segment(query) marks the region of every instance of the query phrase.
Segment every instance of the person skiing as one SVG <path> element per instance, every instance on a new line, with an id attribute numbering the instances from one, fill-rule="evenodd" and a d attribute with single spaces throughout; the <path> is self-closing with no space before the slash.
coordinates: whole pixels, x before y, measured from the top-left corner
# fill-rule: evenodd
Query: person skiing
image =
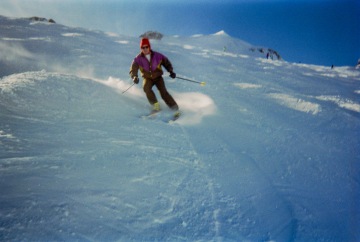
<path id="1" fill-rule="evenodd" d="M 155 94 L 152 89 L 154 85 L 156 86 L 159 91 L 162 98 L 169 108 L 174 111 L 174 117 L 176 118 L 180 116 L 179 108 L 176 102 L 173 98 L 168 92 L 166 88 L 164 80 L 162 76 L 163 74 L 162 65 L 169 72 L 171 78 L 176 78 L 176 74 L 174 73 L 172 65 L 168 58 L 162 54 L 151 49 L 150 42 L 148 38 L 142 38 L 140 42 L 140 46 L 141 52 L 136 56 L 132 62 L 129 73 L 134 83 L 137 84 L 139 83 L 138 70 L 140 69 L 141 74 L 143 79 L 143 89 L 149 102 L 152 106 L 152 110 L 151 114 L 157 113 L 161 110 L 160 105 Z"/>

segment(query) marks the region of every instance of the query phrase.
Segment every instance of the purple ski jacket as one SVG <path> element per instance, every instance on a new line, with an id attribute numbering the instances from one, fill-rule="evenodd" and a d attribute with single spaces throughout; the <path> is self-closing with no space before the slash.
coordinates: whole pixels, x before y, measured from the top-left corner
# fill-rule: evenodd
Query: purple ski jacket
<path id="1" fill-rule="evenodd" d="M 130 71 L 130 75 L 132 79 L 136 76 L 138 76 L 138 70 L 140 69 L 141 74 L 144 79 L 149 79 L 153 80 L 158 78 L 162 76 L 163 75 L 163 71 L 161 66 L 164 66 L 167 71 L 171 73 L 172 71 L 173 73 L 173 68 L 171 63 L 166 56 L 158 52 L 152 51 L 151 49 L 151 57 L 149 62 L 148 60 L 143 53 L 138 54 L 134 59 L 131 65 Z"/>

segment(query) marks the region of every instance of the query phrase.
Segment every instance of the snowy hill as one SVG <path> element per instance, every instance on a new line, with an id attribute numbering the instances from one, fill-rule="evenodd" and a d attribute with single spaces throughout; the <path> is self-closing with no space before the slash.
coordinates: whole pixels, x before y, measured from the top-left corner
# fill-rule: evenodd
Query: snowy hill
<path id="1" fill-rule="evenodd" d="M 148 112 L 149 108 L 140 84 L 123 93 L 131 84 L 128 73 L 131 62 L 139 50 L 139 39 L 131 37 L 22 19 L 13 19 L 0 16 L 0 191 L 0 241 L 28 241 L 196 241 L 358 241 L 360 221 L 360 178 L 360 72 L 352 67 L 328 67 L 267 60 L 264 55 L 249 51 L 251 45 L 221 32 L 211 35 L 198 35 L 189 37 L 167 36 L 152 42 L 152 47 L 169 57 L 178 76 L 206 82 L 206 86 L 175 79 L 165 78 L 167 87 L 178 103 L 184 114 L 176 123 L 169 125 L 160 119 L 145 120 L 138 117 Z M 162 102 L 163 116 L 169 113 Z"/>

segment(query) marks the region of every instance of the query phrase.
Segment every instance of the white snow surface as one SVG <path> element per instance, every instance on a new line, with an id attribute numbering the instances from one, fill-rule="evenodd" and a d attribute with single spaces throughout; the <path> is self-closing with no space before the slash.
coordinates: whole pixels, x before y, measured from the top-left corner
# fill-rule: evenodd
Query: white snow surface
<path id="1" fill-rule="evenodd" d="M 122 93 L 132 84 L 128 75 L 130 64 L 139 50 L 139 38 L 69 27 L 58 24 L 36 23 L 24 19 L 0 18 L 0 241 L 360 241 L 360 235 L 360 178 L 360 72 L 352 67 L 328 67 L 269 60 L 249 50 L 250 45 L 221 32 L 211 35 L 199 35 L 190 37 L 166 36 L 160 41 L 152 40 L 152 48 L 168 56 L 178 76 L 206 82 L 205 86 L 165 76 L 166 86 L 183 111 L 183 116 L 172 125 L 162 121 L 170 112 L 161 100 L 163 113 L 155 120 L 145 120 L 139 117 L 151 109 L 139 84 Z"/>

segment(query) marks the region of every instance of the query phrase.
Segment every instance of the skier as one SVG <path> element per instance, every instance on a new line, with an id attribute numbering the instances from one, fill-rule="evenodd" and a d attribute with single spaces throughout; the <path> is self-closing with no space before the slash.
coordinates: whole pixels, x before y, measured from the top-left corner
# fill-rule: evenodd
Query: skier
<path id="1" fill-rule="evenodd" d="M 153 51 L 150 44 L 149 39 L 143 38 L 140 42 L 141 53 L 138 54 L 134 59 L 131 65 L 130 71 L 129 73 L 134 83 L 137 84 L 139 83 L 138 72 L 139 68 L 143 79 L 143 89 L 149 102 L 152 106 L 152 110 L 151 115 L 160 111 L 160 105 L 155 94 L 152 89 L 154 85 L 156 86 L 159 91 L 162 98 L 170 109 L 174 111 L 174 118 L 178 118 L 180 115 L 179 108 L 177 104 L 173 98 L 168 92 L 165 86 L 164 80 L 162 77 L 163 73 L 162 66 L 169 72 L 171 78 L 176 78 L 176 74 L 173 72 L 173 68 L 171 63 L 167 57 L 162 54 L 158 52 Z"/>

